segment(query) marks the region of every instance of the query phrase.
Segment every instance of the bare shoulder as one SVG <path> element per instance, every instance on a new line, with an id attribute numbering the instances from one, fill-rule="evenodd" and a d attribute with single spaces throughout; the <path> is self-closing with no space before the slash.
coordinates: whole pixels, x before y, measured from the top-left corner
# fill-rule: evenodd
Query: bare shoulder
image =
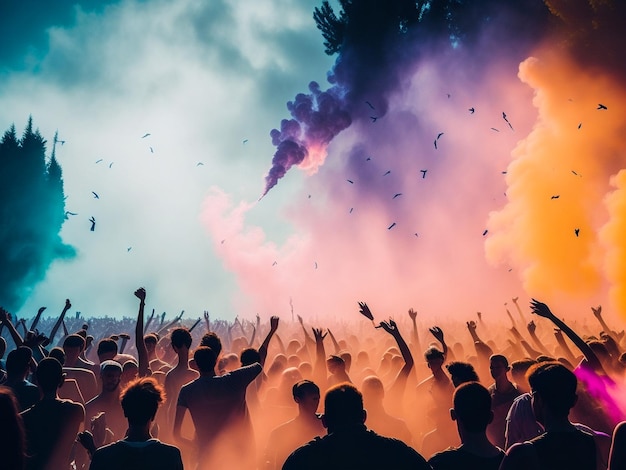
<path id="1" fill-rule="evenodd" d="M 509 448 L 500 466 L 500 470 L 513 470 L 520 469 L 537 468 L 538 462 L 536 453 L 533 446 L 530 442 L 525 442 L 521 443 L 518 443 Z"/>

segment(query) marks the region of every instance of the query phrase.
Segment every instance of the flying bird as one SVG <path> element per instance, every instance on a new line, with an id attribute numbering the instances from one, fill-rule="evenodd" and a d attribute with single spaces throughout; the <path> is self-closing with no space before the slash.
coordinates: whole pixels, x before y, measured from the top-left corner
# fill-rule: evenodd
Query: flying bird
<path id="1" fill-rule="evenodd" d="M 391 230 L 396 224 L 395 222 L 391 224 L 388 228 L 388 230 Z"/>
<path id="2" fill-rule="evenodd" d="M 513 127 L 509 121 L 505 112 L 502 112 L 502 116 L 504 120 L 509 126 L 512 129 L 510 130 L 514 130 Z"/>
<path id="3" fill-rule="evenodd" d="M 394 199 L 402 195 L 402 193 L 397 193 L 391 198 Z"/>
<path id="4" fill-rule="evenodd" d="M 198 166 L 204 165 L 204 163 L 203 162 L 199 162 L 195 165 Z"/>
<path id="5" fill-rule="evenodd" d="M 578 129 L 581 129 L 582 125 L 582 122 L 578 124 Z"/>
<path id="6" fill-rule="evenodd" d="M 351 180 L 349 179 L 345 180 L 351 184 L 353 184 L 355 183 Z"/>
<path id="7" fill-rule="evenodd" d="M 428 170 L 420 170 L 420 171 L 422 174 L 422 178 L 424 179 Z"/>
<path id="8" fill-rule="evenodd" d="M 574 231 L 574 232 L 577 238 L 579 235 L 580 229 L 578 228 L 577 227 Z"/>
<path id="9" fill-rule="evenodd" d="M 151 135 L 150 133 L 147 133 L 145 134 L 141 137 L 142 139 L 147 137 Z"/>
<path id="10" fill-rule="evenodd" d="M 366 104 L 373 110 L 375 110 L 374 106 L 368 101 L 365 101 Z"/>
<path id="11" fill-rule="evenodd" d="M 351 214 L 353 212 L 353 208 L 350 208 L 349 213 Z"/>
<path id="12" fill-rule="evenodd" d="M 391 173 L 391 170 L 389 170 L 382 176 L 385 176 Z"/>
<path id="13" fill-rule="evenodd" d="M 130 252 L 132 249 L 132 247 L 128 247 L 127 250 L 127 252 Z"/>
<path id="14" fill-rule="evenodd" d="M 273 266 L 277 265 L 277 261 L 274 261 L 272 265 Z"/>
<path id="15" fill-rule="evenodd" d="M 244 139 L 242 143 L 245 144 L 250 140 L 248 139 Z"/>
<path id="16" fill-rule="evenodd" d="M 79 214 L 77 213 L 72 212 L 68 211 L 65 211 L 65 213 L 64 217 L 66 220 L 70 218 L 67 216 L 74 216 Z"/>
<path id="17" fill-rule="evenodd" d="M 435 149 L 439 148 L 437 146 L 437 139 L 436 141 L 435 139 L 434 144 Z"/>
<path id="18" fill-rule="evenodd" d="M 487 235 L 488 231 L 489 230 L 485 229 L 482 234 L 482 236 L 483 236 Z"/>
<path id="19" fill-rule="evenodd" d="M 371 159 L 371 157 L 367 157 L 365 161 L 370 161 Z"/>
<path id="20" fill-rule="evenodd" d="M 470 114 L 474 114 L 475 113 L 475 109 L 476 108 L 473 107 L 469 108 L 469 110 Z"/>
<path id="21" fill-rule="evenodd" d="M 104 160 L 102 158 L 100 159 L 95 162 L 96 164 L 101 162 Z"/>
<path id="22" fill-rule="evenodd" d="M 370 118 L 372 121 L 372 123 L 375 123 L 377 121 L 378 117 L 376 116 L 370 116 Z"/>
<path id="23" fill-rule="evenodd" d="M 598 110 L 606 110 L 608 109 L 607 106 L 603 105 L 604 104 L 599 103 L 597 109 Z"/>
<path id="24" fill-rule="evenodd" d="M 99 195 L 95 192 L 92 191 L 92 193 L 94 196 L 94 198 L 99 199 Z"/>
<path id="25" fill-rule="evenodd" d="M 418 233 L 416 231 L 414 234 L 415 237 L 419 237 Z"/>
<path id="26" fill-rule="evenodd" d="M 573 170 L 570 171 L 574 174 L 574 175 L 579 176 L 577 172 Z"/>
<path id="27" fill-rule="evenodd" d="M 440 132 L 437 136 L 436 140 L 439 140 L 444 134 L 444 132 Z"/>
<path id="28" fill-rule="evenodd" d="M 112 168 L 112 166 L 114 162 L 112 162 L 109 164 L 109 168 Z"/>
<path id="29" fill-rule="evenodd" d="M 491 131 L 492 130 L 496 132 L 500 132 L 497 128 L 491 127 Z"/>
<path id="30" fill-rule="evenodd" d="M 151 153 L 154 153 L 154 151 L 152 147 L 149 147 Z"/>
<path id="31" fill-rule="evenodd" d="M 318 265 L 316 261 L 314 264 L 315 269 L 319 268 L 318 267 Z"/>
<path id="32" fill-rule="evenodd" d="M 88 220 L 91 222 L 91 226 L 90 231 L 95 231 L 95 227 L 96 221 L 94 217 L 93 216 Z"/>
<path id="33" fill-rule="evenodd" d="M 551 196 L 551 199 L 557 199 L 561 196 L 559 195 L 555 195 Z"/>
<path id="34" fill-rule="evenodd" d="M 503 171 L 501 172 L 503 175 L 507 174 L 507 171 Z"/>

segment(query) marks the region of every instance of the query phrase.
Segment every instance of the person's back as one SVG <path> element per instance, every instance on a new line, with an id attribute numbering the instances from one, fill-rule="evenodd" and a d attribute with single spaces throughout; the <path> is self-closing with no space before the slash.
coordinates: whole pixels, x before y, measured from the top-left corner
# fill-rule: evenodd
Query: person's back
<path id="1" fill-rule="evenodd" d="M 7 357 L 7 380 L 3 385 L 11 388 L 18 402 L 20 411 L 27 409 L 34 405 L 40 398 L 40 392 L 36 385 L 26 379 L 29 368 L 29 364 L 32 358 L 32 353 L 31 349 L 25 346 L 20 346 L 9 353 Z"/>
<path id="2" fill-rule="evenodd" d="M 501 462 L 505 455 L 503 450 L 493 445 L 489 440 L 486 433 L 487 427 L 493 418 L 492 404 L 490 392 L 478 382 L 469 382 L 460 385 L 455 391 L 453 399 L 453 408 L 450 413 L 452 420 L 457 423 L 457 429 L 462 443 L 459 447 L 449 449 L 436 453 L 428 461 L 434 470 L 452 470 L 461 468 L 465 470 L 498 470 Z"/>
<path id="3" fill-rule="evenodd" d="M 98 449 L 93 458 L 90 466 L 90 470 L 108 470 L 114 468 L 117 470 L 174 470 L 178 468 L 182 469 L 181 454 L 177 447 L 160 442 L 157 438 L 139 442 L 132 442 L 124 440 L 118 441 Z"/>
<path id="4" fill-rule="evenodd" d="M 91 460 L 90 470 L 106 470 L 114 468 L 118 470 L 182 470 L 183 466 L 180 452 L 177 447 L 163 443 L 153 438 L 150 432 L 158 408 L 164 399 L 164 390 L 153 378 L 141 378 L 130 382 L 121 395 L 121 404 L 128 421 L 128 432 L 125 438 L 96 450 Z"/>
<path id="5" fill-rule="evenodd" d="M 533 468 L 540 469 L 594 470 L 599 467 L 598 463 L 596 445 L 593 435 L 578 429 L 570 422 L 568 417 L 570 410 L 576 402 L 577 379 L 575 375 L 560 363 L 552 362 L 545 362 L 533 366 L 529 371 L 528 379 L 532 390 L 531 394 L 533 411 L 538 422 L 542 424 L 546 432 L 532 440 L 513 445 L 508 451 L 501 467 L 502 470 L 512 470 Z"/>
<path id="6" fill-rule="evenodd" d="M 62 400 L 57 398 L 57 390 L 62 384 L 64 379 L 61 365 L 56 359 L 46 358 L 40 362 L 36 373 L 38 382 L 43 394 L 43 399 L 26 411 L 22 412 L 22 416 L 27 438 L 27 453 L 29 457 L 27 463 L 27 468 L 35 470 L 44 469 L 54 470 L 67 468 L 69 464 L 69 457 L 80 426 L 84 418 L 84 409 L 82 405 L 69 400 Z"/>
<path id="7" fill-rule="evenodd" d="M 408 469 L 417 470 L 430 468 L 422 456 L 400 440 L 381 436 L 365 427 L 366 414 L 360 392 L 351 384 L 340 384 L 328 390 L 325 399 L 325 411 L 323 421 L 328 430 L 328 435 L 318 438 L 299 448 L 290 455 L 283 466 L 283 470 L 330 469 L 346 469 L 350 468 L 367 469 Z"/>

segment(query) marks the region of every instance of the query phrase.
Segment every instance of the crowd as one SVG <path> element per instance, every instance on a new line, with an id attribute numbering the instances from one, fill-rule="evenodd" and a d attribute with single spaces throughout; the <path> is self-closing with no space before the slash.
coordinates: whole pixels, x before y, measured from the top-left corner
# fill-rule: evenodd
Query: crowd
<path id="1" fill-rule="evenodd" d="M 139 304 L 136 318 L 83 318 L 80 313 L 68 315 L 72 303 L 67 299 L 60 316 L 43 316 L 44 307 L 28 322 L 0 309 L 0 467 L 7 470 L 132 469 L 239 469 L 243 470 L 314 469 L 622 469 L 626 467 L 626 406 L 622 390 L 626 373 L 626 338 L 606 324 L 600 307 L 593 308 L 590 316 L 598 327 L 575 324 L 573 328 L 554 314 L 546 304 L 532 300 L 529 317 L 513 298 L 519 315 L 508 314 L 507 322 L 487 322 L 480 313 L 466 321 L 450 318 L 428 329 L 414 309 L 378 323 L 365 302 L 347 321 L 332 318 L 309 324 L 301 318 L 229 321 L 212 319 L 206 311 L 196 322 L 152 314 L 145 318 L 146 291 L 141 287 L 134 292 Z"/>

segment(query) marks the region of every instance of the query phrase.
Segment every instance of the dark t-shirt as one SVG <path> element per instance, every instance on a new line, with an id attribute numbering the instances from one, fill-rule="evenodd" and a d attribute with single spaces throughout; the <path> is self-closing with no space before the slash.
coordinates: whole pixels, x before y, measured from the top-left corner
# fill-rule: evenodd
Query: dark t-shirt
<path id="1" fill-rule="evenodd" d="M 343 469 L 378 470 L 382 469 L 407 470 L 427 470 L 431 468 L 424 458 L 413 449 L 401 441 L 396 439 L 381 436 L 363 426 L 360 426 L 349 431 L 335 432 L 320 438 L 317 438 L 294 451 L 287 459 L 282 470 L 305 470 L 312 469 L 336 470 Z"/>
<path id="2" fill-rule="evenodd" d="M 538 457 L 542 470 L 562 469 L 573 470 L 594 470 L 596 467 L 596 447 L 594 437 L 580 430 L 576 430 L 572 432 L 547 432 L 529 441 L 532 445 Z"/>
<path id="3" fill-rule="evenodd" d="M 499 454 L 492 457 L 482 457 L 467 451 L 461 447 L 457 448 L 452 448 L 438 453 L 431 457 L 428 462 L 434 470 L 454 470 L 458 469 L 469 470 L 498 470 L 501 462 L 505 455 L 504 451 L 500 450 Z"/>
<path id="4" fill-rule="evenodd" d="M 142 442 L 134 442 L 122 440 L 116 442 L 100 448 L 94 453 L 89 470 L 107 470 L 111 469 L 122 470 L 183 470 L 183 465 L 180 451 L 177 447 L 165 444 L 156 439 L 152 439 Z"/>

